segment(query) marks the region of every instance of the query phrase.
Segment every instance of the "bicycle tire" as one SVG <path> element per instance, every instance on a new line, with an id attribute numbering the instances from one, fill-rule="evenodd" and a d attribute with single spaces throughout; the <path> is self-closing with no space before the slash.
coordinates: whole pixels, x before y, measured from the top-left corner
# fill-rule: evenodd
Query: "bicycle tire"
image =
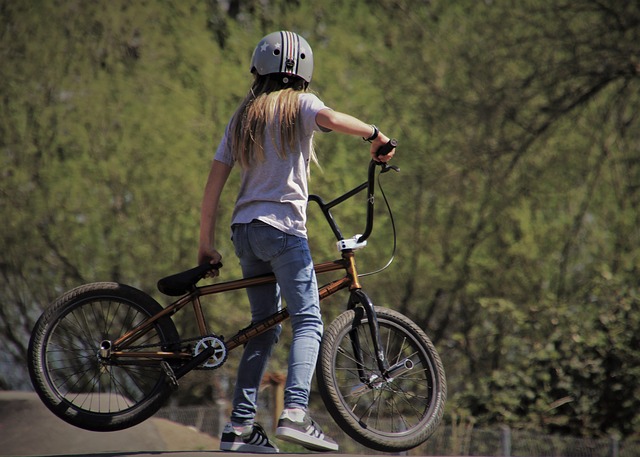
<path id="1" fill-rule="evenodd" d="M 98 357 L 101 341 L 117 339 L 143 320 L 163 309 L 152 297 L 133 287 L 111 282 L 103 282 L 83 285 L 69 291 L 57 299 L 41 316 L 33 329 L 28 350 L 29 371 L 33 387 L 45 405 L 60 418 L 73 425 L 90 431 L 117 431 L 136 425 L 153 415 L 172 392 L 159 363 L 147 364 L 130 364 L 106 363 Z M 170 342 L 175 345 L 180 338 L 171 318 L 165 317 L 155 322 L 152 330 L 137 345 L 155 345 L 171 351 Z"/>
<path id="2" fill-rule="evenodd" d="M 442 418 L 446 399 L 446 380 L 443 365 L 433 344 L 424 332 L 406 316 L 390 309 L 375 307 L 381 336 L 382 350 L 390 366 L 410 358 L 413 368 L 391 380 L 383 382 L 377 364 L 367 317 L 361 307 L 342 313 L 325 331 L 321 346 L 317 372 L 318 388 L 325 405 L 335 421 L 351 438 L 372 449 L 385 452 L 407 451 L 423 443 L 433 434 Z M 352 342 L 356 335 L 362 350 L 364 371 L 369 381 L 368 385 L 361 380 L 358 373 Z"/>

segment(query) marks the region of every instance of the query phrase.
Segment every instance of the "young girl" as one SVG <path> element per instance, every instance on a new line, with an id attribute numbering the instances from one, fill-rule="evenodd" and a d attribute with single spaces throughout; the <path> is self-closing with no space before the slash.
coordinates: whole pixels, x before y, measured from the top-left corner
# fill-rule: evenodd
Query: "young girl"
<path id="1" fill-rule="evenodd" d="M 224 185 L 234 165 L 239 163 L 241 170 L 241 184 L 232 218 L 232 239 L 245 277 L 274 272 L 278 284 L 254 287 L 247 290 L 253 323 L 259 321 L 280 310 L 282 296 L 289 308 L 293 335 L 288 364 L 284 410 L 278 423 L 276 436 L 316 451 L 337 451 L 338 445 L 324 434 L 308 413 L 309 392 L 323 330 L 316 279 L 307 239 L 306 222 L 309 163 L 316 160 L 312 142 L 314 133 L 334 131 L 361 137 L 371 142 L 370 154 L 375 160 L 387 162 L 396 151 L 377 158 L 374 152 L 390 140 L 374 126 L 326 107 L 318 97 L 308 92 L 313 70 L 313 53 L 307 41 L 295 33 L 283 31 L 266 35 L 254 50 L 251 66 L 255 79 L 249 92 L 234 114 L 217 149 L 207 182 L 202 203 L 198 263 L 218 263 L 222 257 L 215 247 L 215 229 L 218 205 Z M 259 386 L 269 357 L 282 329 L 277 327 L 251 340 L 245 347 L 238 371 L 232 405 L 231 422 L 226 426 L 221 439 L 221 450 L 247 452 L 277 453 L 278 449 L 254 420 Z"/>

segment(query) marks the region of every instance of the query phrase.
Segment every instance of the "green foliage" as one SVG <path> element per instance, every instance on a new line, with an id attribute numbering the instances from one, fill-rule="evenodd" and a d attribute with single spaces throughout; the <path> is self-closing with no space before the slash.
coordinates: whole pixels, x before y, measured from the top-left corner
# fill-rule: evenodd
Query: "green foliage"
<path id="1" fill-rule="evenodd" d="M 466 388 L 453 399 L 459 414 L 472 416 L 481 422 L 497 422 L 523 428 L 544 428 L 551 431 L 592 436 L 605 435 L 614 432 L 630 435 L 636 432 L 639 424 L 636 412 L 640 406 L 636 382 L 640 358 L 637 331 L 639 325 L 640 297 L 637 290 L 603 280 L 585 295 L 582 306 L 570 305 L 551 307 L 526 316 L 510 307 L 495 306 L 486 309 L 490 315 L 497 314 L 509 325 L 514 325 L 518 330 L 507 337 L 501 356 L 501 366 L 487 376 L 468 380 Z M 482 333 L 505 337 L 505 330 L 488 327 Z M 495 341 L 490 341 L 481 357 L 488 355 L 495 346 Z"/>
<path id="2" fill-rule="evenodd" d="M 201 194 L 215 147 L 231 114 L 249 86 L 248 66 L 253 46 L 267 32 L 288 27 L 304 35 L 313 46 L 316 65 L 312 87 L 328 105 L 374 123 L 401 142 L 395 162 L 403 171 L 383 176 L 400 235 L 396 260 L 391 269 L 362 282 L 376 303 L 403 311 L 425 328 L 440 349 L 448 373 L 451 417 L 465 417 L 479 426 L 494 422 L 586 435 L 600 435 L 615 430 L 627 436 L 638 432 L 638 281 L 640 266 L 640 123 L 637 107 L 640 103 L 640 8 L 636 2 L 594 1 L 523 2 L 364 0 L 330 1 L 132 2 L 120 1 L 0 2 L 0 207 L 5 220 L 1 233 L 0 329 L 8 348 L 1 361 L 22 363 L 30 329 L 41 310 L 59 293 L 82 282 L 116 279 L 154 293 L 156 279 L 194 265 Z M 312 169 L 311 190 L 329 200 L 365 180 L 368 146 L 358 139 L 323 133 L 315 141 L 323 170 Z M 362 256 L 361 271 L 382 267 L 391 252 L 391 229 L 381 210 L 374 235 Z M 229 198 L 222 205 L 218 239 L 225 258 L 223 280 L 240 275 L 227 231 L 238 179 L 234 173 L 227 188 Z M 246 299 L 241 294 L 213 302 L 208 309 L 210 321 L 240 327 L 247 323 Z M 334 242 L 313 206 L 309 221 L 312 248 L 317 261 L 335 257 Z M 358 199 L 335 210 L 346 237 L 362 231 L 362 201 Z M 9 377 L 3 369 L 2 386 L 23 386 L 24 376 Z M 334 300 L 324 306 L 327 319 L 339 312 L 344 303 Z M 285 369 L 287 337 L 272 366 Z M 188 321 L 177 321 L 188 332 Z"/>

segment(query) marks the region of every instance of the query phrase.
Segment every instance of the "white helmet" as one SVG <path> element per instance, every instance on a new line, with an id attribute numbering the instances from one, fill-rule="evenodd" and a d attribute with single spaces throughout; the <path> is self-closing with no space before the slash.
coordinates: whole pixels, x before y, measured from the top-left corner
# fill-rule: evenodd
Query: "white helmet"
<path id="1" fill-rule="evenodd" d="M 311 47 L 304 38 L 295 33 L 287 31 L 281 31 L 272 33 L 264 37 L 258 44 L 253 53 L 251 65 L 251 73 L 255 72 L 260 75 L 277 74 L 288 74 L 298 76 L 308 83 L 311 81 L 313 70 L 313 56 Z"/>

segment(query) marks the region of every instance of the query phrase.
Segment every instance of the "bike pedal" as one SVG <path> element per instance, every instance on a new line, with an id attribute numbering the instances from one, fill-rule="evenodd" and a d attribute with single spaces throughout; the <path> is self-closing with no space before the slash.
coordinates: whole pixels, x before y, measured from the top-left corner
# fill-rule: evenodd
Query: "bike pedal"
<path id="1" fill-rule="evenodd" d="M 169 384 L 172 389 L 173 390 L 177 390 L 179 386 L 179 384 L 174 372 L 168 362 L 164 361 L 163 360 L 160 364 L 163 369 L 164 372 L 167 377 Z"/>

